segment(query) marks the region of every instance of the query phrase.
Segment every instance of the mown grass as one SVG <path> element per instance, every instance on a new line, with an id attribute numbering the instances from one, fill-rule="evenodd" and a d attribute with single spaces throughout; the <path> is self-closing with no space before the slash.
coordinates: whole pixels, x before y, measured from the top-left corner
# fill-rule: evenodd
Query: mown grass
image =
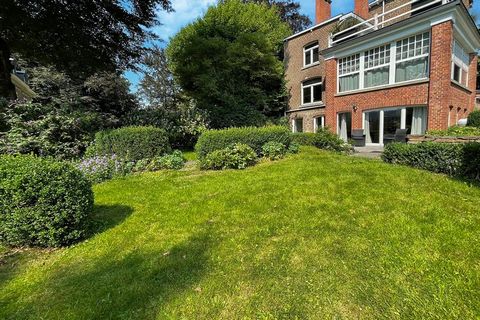
<path id="1" fill-rule="evenodd" d="M 480 312 L 480 189 L 436 174 L 379 162 L 332 154 L 306 147 L 302 153 L 277 162 L 261 164 L 244 171 L 209 172 L 191 171 L 150 173 L 108 182 L 95 187 L 97 234 L 74 247 L 52 251 L 27 250 L 5 258 L 0 268 L 0 319 L 478 319 Z"/>

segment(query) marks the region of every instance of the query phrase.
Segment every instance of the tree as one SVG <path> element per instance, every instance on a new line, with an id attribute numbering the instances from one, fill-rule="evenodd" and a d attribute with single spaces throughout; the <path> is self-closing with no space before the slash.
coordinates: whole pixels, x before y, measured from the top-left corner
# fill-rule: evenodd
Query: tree
<path id="1" fill-rule="evenodd" d="M 173 76 L 168 67 L 166 54 L 164 49 L 157 46 L 155 46 L 147 53 L 142 60 L 142 78 L 139 84 L 138 94 L 144 102 L 149 105 L 153 105 L 167 107 L 175 104 L 175 100 L 179 93 L 180 89 L 175 83 Z"/>
<path id="2" fill-rule="evenodd" d="M 290 34 L 289 26 L 280 20 L 275 8 L 253 3 L 244 4 L 239 0 L 227 0 L 209 9 L 203 18 L 183 28 L 171 41 L 167 49 L 169 64 L 176 80 L 188 96 L 193 97 L 199 108 L 207 111 L 211 126 L 215 128 L 248 125 L 259 125 L 264 123 L 267 117 L 280 115 L 285 107 L 285 89 L 283 77 L 283 64 L 278 58 L 283 39 Z"/>
<path id="3" fill-rule="evenodd" d="M 257 3 L 261 3 L 277 7 L 278 12 L 282 20 L 288 24 L 294 33 L 302 31 L 309 27 L 312 23 L 309 17 L 300 13 L 300 4 L 292 0 L 242 0 L 246 3 L 250 2 Z"/>
<path id="4" fill-rule="evenodd" d="M 97 0 L 77 0 L 73 1 L 43 0 L 3 0 L 0 9 L 0 54 L 3 58 L 0 64 L 0 74 L 10 71 L 11 66 L 8 60 L 9 52 L 15 52 L 46 65 L 54 65 L 60 71 L 65 72 L 73 78 L 85 79 L 89 76 L 101 71 L 114 71 L 121 69 L 133 67 L 145 50 L 144 45 L 146 41 L 156 37 L 149 29 L 159 23 L 156 17 L 157 9 L 171 10 L 170 0 L 113 0 L 109 1 Z M 12 88 L 11 83 L 0 76 L 0 94 L 6 96 L 11 95 Z"/>

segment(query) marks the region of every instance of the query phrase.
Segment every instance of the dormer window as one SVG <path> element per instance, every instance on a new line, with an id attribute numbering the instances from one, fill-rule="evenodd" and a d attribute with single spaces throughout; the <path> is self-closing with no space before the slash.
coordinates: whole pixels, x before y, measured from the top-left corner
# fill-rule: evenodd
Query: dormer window
<path id="1" fill-rule="evenodd" d="M 322 100 L 322 80 L 320 79 L 311 79 L 313 80 L 309 80 L 302 83 L 302 105 L 308 105 L 321 102 Z"/>
<path id="2" fill-rule="evenodd" d="M 319 60 L 319 46 L 318 42 L 315 42 L 304 47 L 304 67 L 312 66 L 313 65 L 318 64 Z"/>

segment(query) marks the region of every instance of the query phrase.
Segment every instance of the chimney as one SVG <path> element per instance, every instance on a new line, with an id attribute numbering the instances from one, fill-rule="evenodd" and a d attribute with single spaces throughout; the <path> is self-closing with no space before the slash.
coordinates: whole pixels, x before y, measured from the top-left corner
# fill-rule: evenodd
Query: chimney
<path id="1" fill-rule="evenodd" d="M 369 19 L 369 1 L 367 0 L 355 0 L 354 11 L 355 14 L 366 20 Z"/>
<path id="2" fill-rule="evenodd" d="M 318 24 L 323 22 L 331 18 L 331 0 L 316 0 L 316 19 L 315 23 Z"/>

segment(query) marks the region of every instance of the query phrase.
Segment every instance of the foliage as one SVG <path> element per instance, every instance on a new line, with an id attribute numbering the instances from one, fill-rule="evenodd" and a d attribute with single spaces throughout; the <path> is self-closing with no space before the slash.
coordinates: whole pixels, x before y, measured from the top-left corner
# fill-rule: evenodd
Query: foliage
<path id="1" fill-rule="evenodd" d="M 468 126 L 473 127 L 480 128 L 480 110 L 475 110 L 469 114 L 467 124 Z"/>
<path id="2" fill-rule="evenodd" d="M 181 151 L 175 150 L 172 154 L 164 155 L 165 156 L 156 157 L 150 160 L 146 168 L 147 171 L 155 171 L 167 169 L 168 170 L 181 170 L 184 166 L 186 161 Z"/>
<path id="3" fill-rule="evenodd" d="M 430 135 L 437 136 L 480 136 L 480 128 L 475 127 L 471 126 L 464 127 L 458 126 L 452 126 L 445 130 L 434 130 L 428 131 L 429 136 Z"/>
<path id="4" fill-rule="evenodd" d="M 5 0 L 0 7 L 0 39 L 7 43 L 12 52 L 16 52 L 46 65 L 54 64 L 57 69 L 65 72 L 76 79 L 84 79 L 100 71 L 112 71 L 120 69 L 135 68 L 135 64 L 144 51 L 146 42 L 156 38 L 151 28 L 159 23 L 157 14 L 159 9 L 171 10 L 170 1 L 166 0 L 122 1 L 79 0 L 66 3 L 48 0 L 44 1 L 28 0 Z"/>
<path id="5" fill-rule="evenodd" d="M 394 143 L 386 146 L 382 158 L 385 162 L 406 165 L 439 173 L 443 173 L 454 176 L 461 176 L 478 180 L 480 177 L 480 143 L 460 144 L 438 143 L 429 142 L 417 144 L 404 144 Z"/>
<path id="6" fill-rule="evenodd" d="M 293 154 L 297 154 L 300 150 L 300 144 L 296 143 L 298 142 L 293 141 L 289 146 L 287 149 L 287 152 Z"/>
<path id="7" fill-rule="evenodd" d="M 198 109 L 192 100 L 178 99 L 173 106 L 162 106 L 153 104 L 135 111 L 128 116 L 128 123 L 131 125 L 152 126 L 165 129 L 168 134 L 171 145 L 176 148 L 193 148 L 193 147 L 201 133 L 206 130 L 208 125 L 205 113 Z"/>
<path id="8" fill-rule="evenodd" d="M 126 161 L 117 157 L 118 156 L 114 155 L 102 156 L 98 156 L 88 157 L 78 162 L 76 166 L 85 176 L 92 184 L 96 184 L 117 177 L 124 176 L 130 173 L 134 170 L 134 162 L 130 161 Z"/>
<path id="9" fill-rule="evenodd" d="M 286 146 L 282 143 L 277 142 L 273 141 L 269 141 L 271 142 L 268 142 L 262 146 L 262 154 L 264 157 L 269 159 L 273 161 L 276 160 L 282 159 L 286 155 L 288 150 L 287 150 Z"/>
<path id="10" fill-rule="evenodd" d="M 83 109 L 82 105 L 77 103 L 63 104 L 56 102 L 43 103 L 31 102 L 11 103 L 8 108 L 0 109 L 0 118 L 4 118 L 4 125 L 0 127 L 0 153 L 9 154 L 34 154 L 42 156 L 51 156 L 61 159 L 79 158 L 93 138 L 93 132 L 102 126 L 103 120 L 99 114 Z"/>
<path id="11" fill-rule="evenodd" d="M 208 112 L 208 119 L 212 128 L 223 128 L 227 127 L 264 124 L 267 117 L 279 116 L 285 108 L 286 95 L 283 74 L 283 64 L 276 55 L 280 52 L 283 39 L 290 33 L 288 26 L 280 20 L 274 8 L 252 3 L 244 4 L 239 0 L 227 0 L 214 7 L 210 7 L 204 17 L 185 27 L 172 39 L 167 49 L 167 55 L 170 66 L 175 78 L 185 93 L 196 101 L 198 108 Z"/>
<path id="12" fill-rule="evenodd" d="M 341 20 L 336 23 L 330 32 L 333 34 L 337 33 L 352 27 L 356 25 L 361 22 L 357 18 L 351 17 L 346 18 L 348 19 Z M 345 37 L 348 33 L 347 31 L 346 33 L 341 35 L 340 37 Z M 359 26 L 360 29 L 364 29 L 366 27 L 364 26 Z"/>
<path id="13" fill-rule="evenodd" d="M 478 243 L 480 234 L 479 211 L 480 188 L 440 175 L 407 167 L 390 165 L 377 161 L 340 155 L 304 146 L 301 153 L 279 162 L 268 162 L 245 171 L 230 170 L 218 172 L 192 170 L 132 176 L 95 186 L 94 220 L 103 223 L 98 235 L 79 245 L 51 252 L 26 250 L 1 251 L 0 275 L 1 319 L 273 319 L 476 319 L 480 313 L 479 266 L 480 247 Z M 442 288 L 448 288 L 448 294 L 441 294 Z"/>
<path id="14" fill-rule="evenodd" d="M 308 28 L 312 23 L 309 17 L 305 15 L 300 12 L 300 3 L 292 0 L 243 0 L 244 3 L 252 2 L 255 3 L 266 4 L 272 6 L 276 8 L 281 19 L 289 25 L 291 29 L 294 34 L 304 30 Z"/>
<path id="15" fill-rule="evenodd" d="M 98 132 L 95 136 L 94 148 L 96 155 L 110 155 L 114 154 L 123 159 L 130 161 L 134 161 L 144 159 L 149 159 L 169 153 L 171 150 L 166 132 L 162 129 L 151 127 L 132 126 Z"/>
<path id="16" fill-rule="evenodd" d="M 84 237 L 88 227 L 89 218 L 93 205 L 93 194 L 90 183 L 85 179 L 81 172 L 68 163 L 39 158 L 32 156 L 0 156 L 0 242 L 13 246 L 24 246 L 57 247 L 71 244 Z"/>
<path id="17" fill-rule="evenodd" d="M 331 151 L 342 152 L 348 153 L 352 151 L 351 145 L 347 144 L 336 135 L 332 133 L 326 128 L 322 129 L 318 129 L 317 133 L 292 133 L 292 140 L 300 145 L 307 146 L 314 146 L 318 148 Z"/>
<path id="18" fill-rule="evenodd" d="M 209 153 L 216 150 L 224 149 L 229 146 L 236 143 L 248 144 L 258 155 L 261 155 L 262 147 L 269 142 L 278 142 L 283 144 L 288 148 L 291 142 L 291 133 L 289 129 L 285 127 L 275 126 L 257 128 L 256 127 L 234 128 L 219 130 L 210 130 L 203 133 L 199 138 L 195 148 L 199 159 L 203 159 Z"/>
<path id="19" fill-rule="evenodd" d="M 200 167 L 205 170 L 213 170 L 236 169 L 244 169 L 255 164 L 257 160 L 257 155 L 255 151 L 249 146 L 241 143 L 237 143 L 224 149 L 212 151 L 205 158 L 200 160 Z"/>

